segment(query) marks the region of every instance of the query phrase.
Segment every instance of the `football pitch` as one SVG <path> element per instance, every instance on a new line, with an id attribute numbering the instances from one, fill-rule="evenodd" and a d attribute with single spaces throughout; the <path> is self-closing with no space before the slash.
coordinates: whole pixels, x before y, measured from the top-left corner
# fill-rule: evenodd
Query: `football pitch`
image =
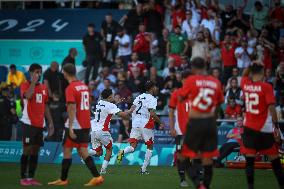
<path id="1" fill-rule="evenodd" d="M 176 189 L 180 188 L 177 172 L 175 167 L 149 167 L 150 175 L 139 175 L 139 166 L 121 166 L 117 165 L 115 166 L 109 166 L 109 173 L 103 177 L 105 177 L 105 183 L 102 185 L 95 188 L 104 189 Z M 91 177 L 91 175 L 84 165 L 72 165 L 69 175 L 69 186 L 49 186 L 45 183 L 59 178 L 60 169 L 60 165 L 50 164 L 40 164 L 38 168 L 36 178 L 41 181 L 44 185 L 36 188 L 49 189 L 66 188 L 75 189 L 84 188 L 83 184 L 87 182 Z M 245 170 L 224 169 L 214 169 L 214 175 L 211 189 L 246 189 L 244 171 Z M 19 164 L 12 164 L 0 163 L 0 188 L 7 189 L 21 189 L 29 187 L 23 187 L 19 185 Z M 275 179 L 271 170 L 256 170 L 256 189 L 278 189 L 277 184 Z M 189 188 L 195 188 L 190 184 Z M 99 169 L 100 165 L 98 165 Z"/>

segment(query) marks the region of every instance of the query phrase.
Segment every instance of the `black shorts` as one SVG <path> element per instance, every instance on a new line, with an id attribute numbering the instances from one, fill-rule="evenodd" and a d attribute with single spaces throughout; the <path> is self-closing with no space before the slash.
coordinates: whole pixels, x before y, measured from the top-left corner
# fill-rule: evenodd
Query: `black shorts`
<path id="1" fill-rule="evenodd" d="M 175 138 L 176 147 L 176 151 L 179 152 L 181 151 L 183 143 L 184 143 L 184 135 L 177 135 Z"/>
<path id="2" fill-rule="evenodd" d="M 34 126 L 23 123 L 22 124 L 22 130 L 23 136 L 22 134 L 23 144 L 25 146 L 30 145 L 34 145 L 43 146 L 44 142 L 43 141 L 43 128 L 39 128 Z"/>
<path id="3" fill-rule="evenodd" d="M 184 142 L 187 146 L 187 148 L 196 153 L 199 152 L 212 152 L 216 150 L 217 148 L 217 134 L 216 119 L 214 118 L 205 118 L 201 119 L 191 118 L 189 121 L 185 137 Z"/>
<path id="4" fill-rule="evenodd" d="M 266 133 L 258 131 L 245 127 L 244 128 L 242 136 L 242 141 L 245 148 L 253 149 L 257 151 L 265 150 L 268 149 L 272 148 L 275 144 L 275 141 L 273 133 Z"/>
<path id="5" fill-rule="evenodd" d="M 77 148 L 82 147 L 87 147 L 89 142 L 90 142 L 90 129 L 74 129 L 74 132 L 77 137 L 78 138 L 74 139 L 70 138 L 69 133 L 69 129 L 65 128 L 65 130 L 63 138 L 63 146 L 66 147 L 73 147 Z"/>

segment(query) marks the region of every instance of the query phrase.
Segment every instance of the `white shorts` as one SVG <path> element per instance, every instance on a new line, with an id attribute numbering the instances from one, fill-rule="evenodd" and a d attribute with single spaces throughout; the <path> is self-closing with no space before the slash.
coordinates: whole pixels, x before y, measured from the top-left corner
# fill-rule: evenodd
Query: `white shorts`
<path id="1" fill-rule="evenodd" d="M 112 146 L 113 140 L 111 135 L 109 131 L 103 131 L 99 130 L 97 131 L 92 131 L 91 133 L 91 137 L 92 149 L 97 150 L 95 151 L 100 151 L 102 149 L 102 145 L 107 148 L 113 147 Z"/>
<path id="2" fill-rule="evenodd" d="M 145 144 L 148 145 L 153 144 L 154 142 L 154 133 L 153 129 L 142 128 L 138 127 L 133 127 L 131 130 L 129 141 L 130 143 L 133 142 L 137 142 L 139 140 L 144 140 Z"/>

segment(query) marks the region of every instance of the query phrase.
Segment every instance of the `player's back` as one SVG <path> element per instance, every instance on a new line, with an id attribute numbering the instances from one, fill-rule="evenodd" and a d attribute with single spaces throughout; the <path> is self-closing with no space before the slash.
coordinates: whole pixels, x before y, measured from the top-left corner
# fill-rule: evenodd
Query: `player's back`
<path id="1" fill-rule="evenodd" d="M 222 86 L 220 82 L 220 81 L 213 77 L 208 75 L 192 75 L 187 78 L 185 82 L 181 92 L 181 96 L 188 98 L 190 102 L 191 110 L 193 110 L 197 112 L 206 113 L 210 113 L 214 112 L 217 106 L 221 104 L 224 100 L 224 96 L 222 90 Z"/>
<path id="2" fill-rule="evenodd" d="M 117 109 L 117 106 L 114 104 L 110 102 L 108 102 L 104 100 L 101 100 L 97 103 L 96 108 L 94 114 L 95 118 L 91 121 L 92 131 L 96 131 L 100 130 L 105 131 L 109 131 L 109 126 L 113 113 L 114 109 Z M 118 112 L 117 110 L 116 112 Z"/>
<path id="3" fill-rule="evenodd" d="M 157 104 L 157 100 L 153 95 L 146 93 L 144 93 L 135 98 L 135 99 L 133 103 L 134 107 L 135 105 L 136 107 L 132 114 L 132 122 L 136 122 L 141 120 L 143 123 L 145 120 L 148 121 L 150 120 L 150 114 L 149 109 L 156 109 Z"/>
<path id="4" fill-rule="evenodd" d="M 272 119 L 268 111 L 268 108 L 270 104 L 274 104 L 275 102 L 275 97 L 273 91 L 273 87 L 268 83 L 261 81 L 254 82 L 250 78 L 246 77 L 243 77 L 241 83 L 241 87 L 244 94 L 245 106 L 246 108 L 245 113 L 244 126 L 248 127 L 255 130 L 266 132 L 271 132 L 273 131 L 272 126 Z"/>
<path id="5" fill-rule="evenodd" d="M 74 81 L 70 83 L 66 89 L 65 94 L 66 92 L 66 102 L 69 103 L 75 103 L 76 105 L 76 116 L 74 122 L 74 129 L 86 129 L 90 128 L 90 116 L 89 97 L 89 92 L 88 88 L 85 84 L 80 81 Z"/>

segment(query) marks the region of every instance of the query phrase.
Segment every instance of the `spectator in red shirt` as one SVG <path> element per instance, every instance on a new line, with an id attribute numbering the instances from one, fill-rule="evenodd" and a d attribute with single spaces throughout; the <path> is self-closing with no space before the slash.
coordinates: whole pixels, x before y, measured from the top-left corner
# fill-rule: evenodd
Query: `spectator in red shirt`
<path id="1" fill-rule="evenodd" d="M 274 5 L 276 6 L 272 8 L 270 12 L 271 24 L 277 28 L 283 28 L 284 26 L 284 7 L 282 6 L 281 5 L 281 0 L 274 0 Z"/>
<path id="2" fill-rule="evenodd" d="M 133 54 L 132 52 L 131 60 L 132 60 L 128 65 L 128 72 L 129 76 L 133 76 L 133 70 L 134 68 L 138 68 L 140 72 L 140 75 L 144 75 L 147 72 L 145 64 L 141 61 L 138 60 L 138 54 L 134 52 Z"/>
<path id="3" fill-rule="evenodd" d="M 237 62 L 234 53 L 237 46 L 237 43 L 233 41 L 232 36 L 226 33 L 224 41 L 222 41 L 220 45 L 221 47 L 221 55 L 224 69 L 223 72 L 223 82 L 227 84 L 227 80 L 231 77 L 233 68 L 237 66 Z"/>
<path id="4" fill-rule="evenodd" d="M 228 119 L 236 119 L 242 115 L 242 111 L 241 106 L 236 103 L 236 99 L 233 97 L 229 97 L 228 99 L 228 103 L 226 108 L 225 111 L 225 118 Z"/>
<path id="5" fill-rule="evenodd" d="M 172 12 L 172 16 L 171 14 L 172 20 L 172 28 L 174 28 L 178 25 L 181 26 L 182 22 L 186 19 L 186 15 L 184 10 L 183 10 L 182 6 L 178 5 L 177 4 Z"/>
<path id="6" fill-rule="evenodd" d="M 146 32 L 146 26 L 143 24 L 145 23 L 140 23 L 139 26 L 139 32 L 136 36 L 134 40 L 133 52 L 137 52 L 138 54 L 139 60 L 142 60 L 146 62 L 149 62 L 151 58 L 150 53 L 150 44 L 151 38 L 150 34 Z"/>

